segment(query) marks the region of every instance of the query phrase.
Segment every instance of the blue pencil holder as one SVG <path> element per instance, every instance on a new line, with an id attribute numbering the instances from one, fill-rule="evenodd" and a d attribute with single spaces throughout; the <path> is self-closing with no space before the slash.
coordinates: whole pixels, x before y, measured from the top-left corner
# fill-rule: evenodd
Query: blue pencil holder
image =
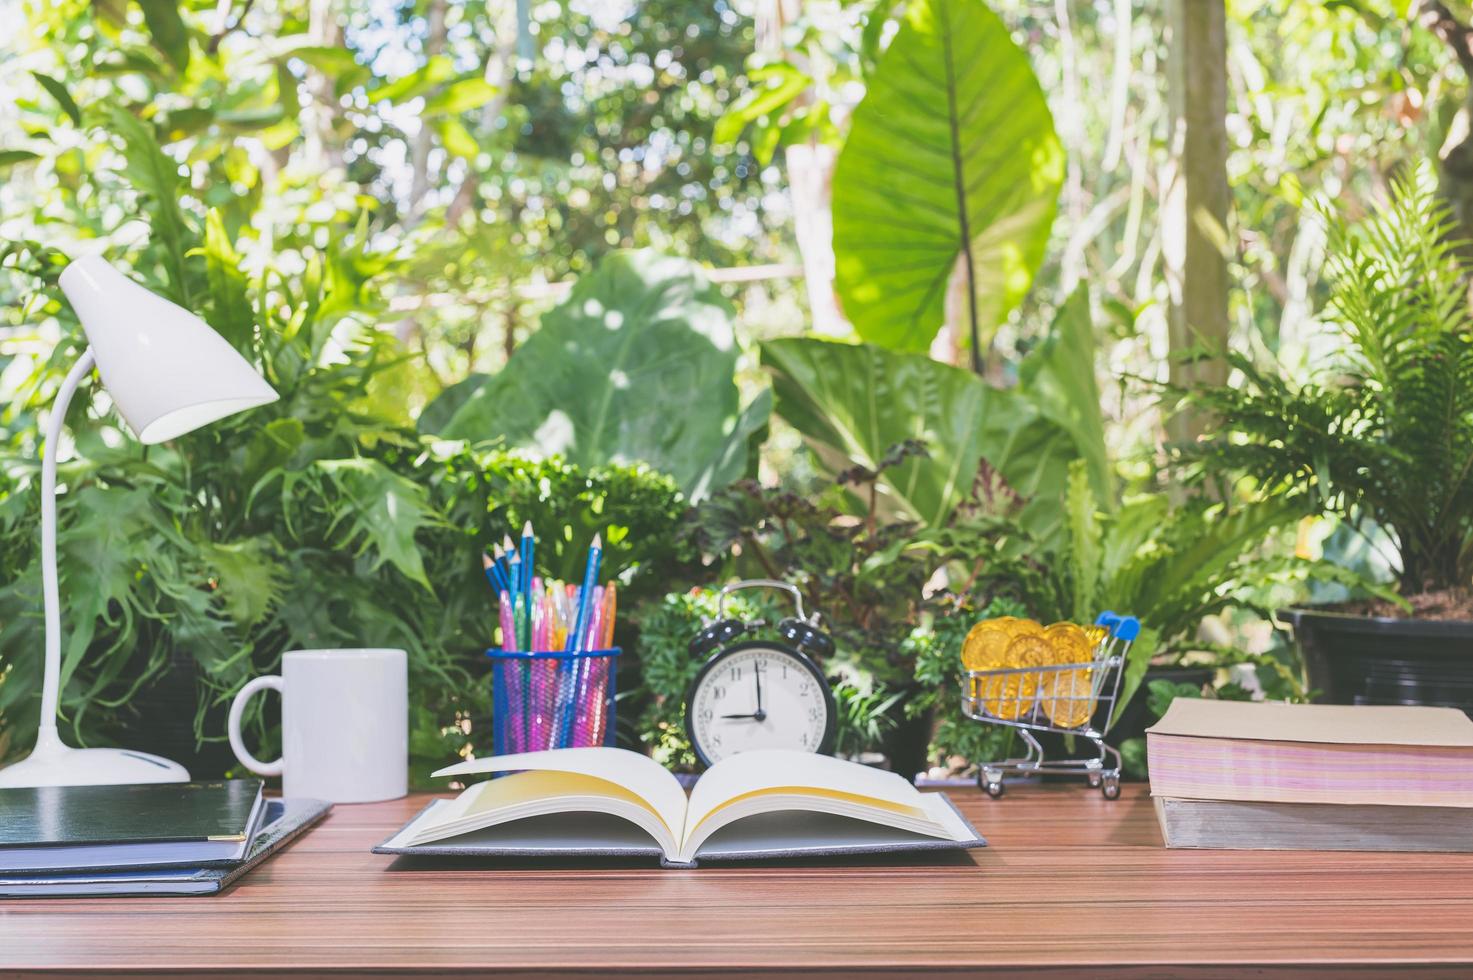
<path id="1" fill-rule="evenodd" d="M 557 651 L 513 652 L 493 648 L 486 651 L 493 670 L 493 754 L 510 754 L 551 749 L 614 744 L 616 669 L 620 648 L 574 652 Z"/>

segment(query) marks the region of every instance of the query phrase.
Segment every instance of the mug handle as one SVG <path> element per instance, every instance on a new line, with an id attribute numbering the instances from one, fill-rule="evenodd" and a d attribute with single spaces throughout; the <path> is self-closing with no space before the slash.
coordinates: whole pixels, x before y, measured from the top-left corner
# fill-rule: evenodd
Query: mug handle
<path id="1" fill-rule="evenodd" d="M 247 683 L 234 698 L 229 712 L 227 727 L 229 742 L 234 753 L 240 763 L 258 775 L 267 776 L 280 776 L 283 771 L 283 760 L 279 758 L 271 762 L 263 762 L 255 758 L 245 747 L 241 733 L 241 722 L 245 706 L 250 697 L 259 691 L 270 689 L 280 693 L 284 690 L 282 678 L 276 674 L 257 678 Z"/>

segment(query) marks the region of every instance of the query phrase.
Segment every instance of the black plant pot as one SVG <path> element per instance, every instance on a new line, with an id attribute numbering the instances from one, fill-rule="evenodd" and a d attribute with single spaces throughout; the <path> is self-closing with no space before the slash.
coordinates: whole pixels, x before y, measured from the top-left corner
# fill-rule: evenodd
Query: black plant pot
<path id="1" fill-rule="evenodd" d="M 906 699 L 902 698 L 897 704 L 898 721 L 884 739 L 883 749 L 888 759 L 891 770 L 912 782 L 928 765 L 928 753 L 934 721 L 934 711 L 926 711 L 914 717 L 907 717 L 903 706 Z"/>
<path id="2" fill-rule="evenodd" d="M 1153 681 L 1164 680 L 1176 684 L 1187 684 L 1201 687 L 1212 681 L 1216 672 L 1213 667 L 1153 667 L 1147 669 L 1132 699 L 1123 710 L 1117 722 L 1108 733 L 1106 741 L 1117 747 L 1126 740 L 1144 736 L 1146 728 L 1154 722 L 1148 707 L 1148 687 Z"/>
<path id="3" fill-rule="evenodd" d="M 200 692 L 198 663 L 194 658 L 177 650 L 172 650 L 168 669 L 152 683 L 139 690 L 130 701 L 123 726 L 111 734 L 119 746 L 158 755 L 183 765 L 194 779 L 220 778 L 237 763 L 227 741 L 214 741 L 197 744 L 194 723 Z M 221 705 L 207 709 L 204 730 L 206 736 L 223 736 L 226 730 L 227 706 Z"/>
<path id="4" fill-rule="evenodd" d="M 1442 621 L 1369 617 L 1298 609 L 1278 612 L 1280 623 L 1290 626 L 1304 658 L 1311 688 L 1319 692 L 1318 701 L 1341 704 L 1394 704 L 1453 706 L 1473 715 L 1473 620 Z"/>

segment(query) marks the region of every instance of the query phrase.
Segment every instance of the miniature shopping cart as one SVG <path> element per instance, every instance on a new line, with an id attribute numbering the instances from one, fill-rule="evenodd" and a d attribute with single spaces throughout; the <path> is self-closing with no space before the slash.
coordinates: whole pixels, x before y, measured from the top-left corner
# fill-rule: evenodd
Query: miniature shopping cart
<path id="1" fill-rule="evenodd" d="M 1119 797 L 1120 753 L 1103 740 L 1113 720 L 1126 656 L 1141 627 L 1137 618 L 1105 612 L 1097 618 L 1093 632 L 1097 636 L 1091 662 L 1045 666 L 963 671 L 962 711 L 971 719 L 1016 728 L 1029 751 L 1025 757 L 984 763 L 979 767 L 978 784 L 993 798 L 1001 797 L 1005 791 L 1004 776 L 1058 773 L 1082 775 L 1109 800 Z M 1033 732 L 1048 732 L 1074 736 L 1093 745 L 1095 752 L 1086 758 L 1049 761 Z M 1105 767 L 1107 756 L 1114 765 Z"/>

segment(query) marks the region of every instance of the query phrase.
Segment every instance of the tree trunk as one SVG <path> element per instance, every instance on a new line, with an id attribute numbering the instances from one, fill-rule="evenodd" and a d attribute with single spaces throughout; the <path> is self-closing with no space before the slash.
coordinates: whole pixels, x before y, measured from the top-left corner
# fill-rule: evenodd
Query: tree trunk
<path id="1" fill-rule="evenodd" d="M 1473 85 L 1464 91 L 1464 102 L 1448 132 L 1447 139 L 1439 153 L 1439 189 L 1452 211 L 1457 224 L 1457 237 L 1463 244 L 1460 252 L 1466 262 L 1473 259 L 1473 226 Z M 1418 16 L 1422 23 L 1444 42 L 1455 56 L 1467 77 L 1473 80 L 1473 29 L 1453 15 L 1447 5 L 1441 2 L 1423 0 L 1418 9 Z"/>
<path id="2" fill-rule="evenodd" d="M 308 67 L 306 85 L 310 100 L 303 110 L 303 132 L 307 167 L 310 172 L 319 172 L 343 166 L 342 152 L 333 133 L 333 125 L 337 112 L 336 97 L 333 80 L 320 70 Z M 336 16 L 334 0 L 311 0 L 309 7 L 309 35 L 314 45 L 329 48 L 342 46 L 342 31 Z"/>
<path id="3" fill-rule="evenodd" d="M 834 257 L 832 241 L 831 184 L 836 156 L 834 148 L 811 138 L 807 143 L 790 146 L 783 153 L 794 214 L 794 233 L 803 269 L 813 331 L 821 335 L 846 336 L 850 330 L 834 289 Z M 755 12 L 756 48 L 759 53 L 776 59 L 783 55 L 782 33 L 784 28 L 801 14 L 801 0 L 761 0 Z M 811 102 L 815 94 L 810 91 L 799 96 L 798 102 Z M 802 61 L 801 53 L 797 53 L 795 60 Z"/>
<path id="4" fill-rule="evenodd" d="M 429 158 L 433 145 L 433 131 L 424 119 L 411 147 L 411 165 L 412 175 L 409 202 L 409 214 L 406 224 L 411 227 L 418 224 L 425 211 L 430 184 Z M 446 40 L 446 0 L 430 0 L 427 12 L 427 28 L 423 51 L 427 64 L 442 53 Z"/>
<path id="5" fill-rule="evenodd" d="M 1169 141 L 1170 158 L 1162 185 L 1162 261 L 1169 293 L 1168 324 L 1171 381 L 1176 385 L 1219 384 L 1226 380 L 1226 363 L 1223 357 L 1229 335 L 1227 226 L 1230 198 L 1226 166 L 1227 54 L 1225 0 L 1168 0 L 1168 102 L 1171 118 Z M 1204 420 L 1190 411 L 1179 411 L 1168 423 L 1168 434 L 1177 441 L 1193 440 L 1202 432 Z"/>
<path id="6" fill-rule="evenodd" d="M 478 136 L 486 143 L 492 142 L 495 122 L 505 109 L 514 79 L 513 63 L 518 42 L 517 5 L 502 0 L 493 16 L 493 45 L 488 53 L 483 78 L 498 90 L 496 94 L 482 109 Z M 446 210 L 446 227 L 452 231 L 458 228 L 461 218 L 469 212 L 479 186 L 480 174 L 472 162 L 468 162 L 465 175 Z"/>

